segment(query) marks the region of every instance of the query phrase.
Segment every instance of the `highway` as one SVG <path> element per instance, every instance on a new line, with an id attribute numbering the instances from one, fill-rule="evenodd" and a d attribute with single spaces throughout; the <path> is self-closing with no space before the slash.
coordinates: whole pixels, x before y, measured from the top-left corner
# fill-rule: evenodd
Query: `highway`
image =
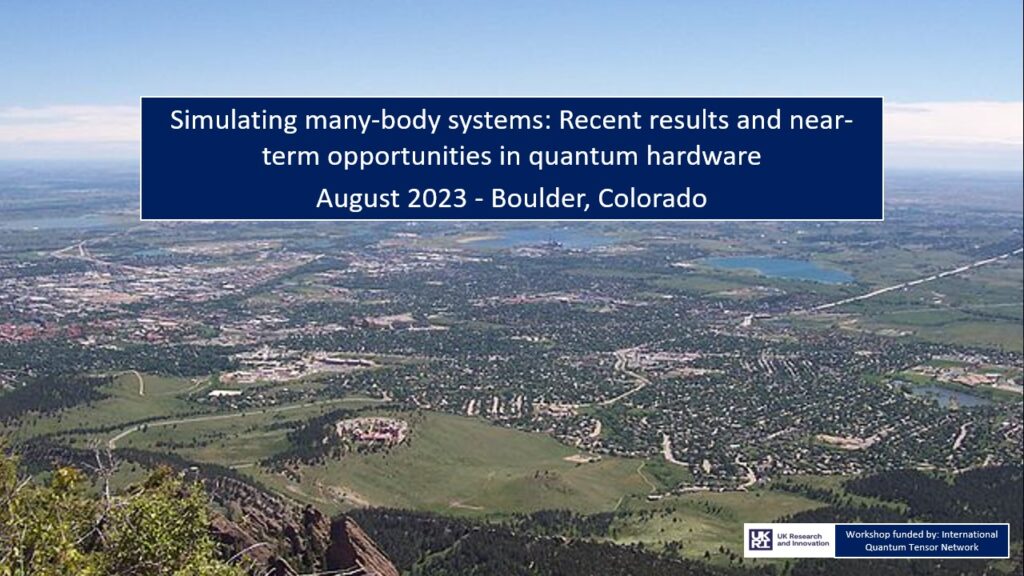
<path id="1" fill-rule="evenodd" d="M 955 268 L 936 274 L 897 284 L 878 289 L 855 297 L 851 297 L 820 305 L 807 309 L 794 310 L 794 315 L 825 311 L 834 308 L 855 302 L 866 300 L 880 295 L 899 290 L 912 287 L 943 278 L 963 273 L 1020 254 L 1024 251 L 1023 247 L 1010 252 Z"/>

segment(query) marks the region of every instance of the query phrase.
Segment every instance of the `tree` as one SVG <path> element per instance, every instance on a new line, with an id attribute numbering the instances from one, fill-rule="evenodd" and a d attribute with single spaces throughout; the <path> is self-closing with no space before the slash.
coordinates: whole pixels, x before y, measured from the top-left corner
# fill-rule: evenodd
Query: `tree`
<path id="1" fill-rule="evenodd" d="M 166 467 L 155 472 L 143 483 L 117 495 L 92 497 L 83 490 L 85 476 L 76 469 L 65 467 L 54 470 L 48 483 L 42 484 L 18 476 L 17 457 L 6 454 L 5 446 L 0 441 L 0 576 L 62 576 L 68 574 L 91 576 L 114 574 L 132 576 L 243 576 L 244 570 L 217 560 L 215 546 L 208 532 L 206 496 L 199 484 L 186 482 Z"/>

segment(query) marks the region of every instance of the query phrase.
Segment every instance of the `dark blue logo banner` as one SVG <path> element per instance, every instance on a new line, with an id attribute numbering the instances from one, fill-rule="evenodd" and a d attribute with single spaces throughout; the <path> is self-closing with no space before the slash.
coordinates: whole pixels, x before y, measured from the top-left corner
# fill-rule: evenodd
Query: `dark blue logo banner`
<path id="1" fill-rule="evenodd" d="M 883 217 L 881 98 L 184 98 L 147 97 L 142 99 L 142 219 L 300 220 L 877 220 Z"/>
<path id="2" fill-rule="evenodd" d="M 842 558 L 1009 558 L 1009 524 L 837 524 L 835 528 L 835 557 Z"/>

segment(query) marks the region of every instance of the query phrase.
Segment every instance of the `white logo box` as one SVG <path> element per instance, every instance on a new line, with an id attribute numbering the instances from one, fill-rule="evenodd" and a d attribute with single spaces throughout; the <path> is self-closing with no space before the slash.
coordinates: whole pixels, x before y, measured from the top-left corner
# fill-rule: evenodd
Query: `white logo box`
<path id="1" fill-rule="evenodd" d="M 745 558 L 835 558 L 835 524 L 827 523 L 745 523 L 743 530 L 744 545 L 743 554 Z"/>

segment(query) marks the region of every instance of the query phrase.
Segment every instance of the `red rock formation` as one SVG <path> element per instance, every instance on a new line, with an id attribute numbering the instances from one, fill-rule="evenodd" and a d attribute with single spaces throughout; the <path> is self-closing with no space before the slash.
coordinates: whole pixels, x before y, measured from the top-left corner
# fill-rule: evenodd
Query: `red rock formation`
<path id="1" fill-rule="evenodd" d="M 398 576 L 399 572 L 363 530 L 351 518 L 339 517 L 332 522 L 313 506 L 301 508 L 282 498 L 235 479 L 219 478 L 206 484 L 213 499 L 228 510 L 228 516 L 217 513 L 211 515 L 210 532 L 220 547 L 222 557 L 229 558 L 261 575 L 290 576 L 312 570 L 363 570 L 350 573 L 370 576 Z"/>
<path id="2" fill-rule="evenodd" d="M 331 542 L 325 557 L 325 566 L 327 570 L 347 570 L 346 574 L 372 576 L 399 576 L 399 572 L 386 556 L 380 551 L 372 540 L 352 519 L 344 516 L 335 519 L 331 524 Z"/>

